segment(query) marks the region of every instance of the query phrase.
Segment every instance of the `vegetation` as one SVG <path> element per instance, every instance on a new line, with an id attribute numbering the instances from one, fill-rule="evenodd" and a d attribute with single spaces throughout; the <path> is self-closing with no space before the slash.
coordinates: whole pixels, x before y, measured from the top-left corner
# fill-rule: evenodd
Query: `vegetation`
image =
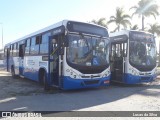
<path id="1" fill-rule="evenodd" d="M 136 25 L 130 26 L 130 30 L 138 30 L 139 28 L 137 24 Z"/>
<path id="2" fill-rule="evenodd" d="M 100 19 L 96 21 L 97 20 L 93 20 L 90 22 L 98 25 L 100 25 L 107 28 L 107 23 L 105 18 L 100 18 Z"/>
<path id="3" fill-rule="evenodd" d="M 115 16 L 111 16 L 109 22 L 108 20 L 108 24 L 113 23 L 115 23 L 117 26 L 114 31 L 118 31 L 117 30 L 119 31 L 120 30 L 120 26 L 123 26 L 125 30 L 127 27 L 127 25 L 131 25 L 131 23 L 129 19 L 132 18 L 127 14 L 125 14 L 123 8 L 117 8 L 116 11 L 116 15 Z"/>
<path id="4" fill-rule="evenodd" d="M 152 33 L 154 35 L 160 36 L 160 25 L 157 23 L 153 23 L 155 24 L 149 24 L 149 27 L 148 32 Z"/>
<path id="5" fill-rule="evenodd" d="M 151 30 L 154 30 L 155 29 L 155 25 L 157 25 L 157 23 L 153 26 L 152 27 L 150 23 L 149 26 L 149 28 L 145 27 L 144 26 L 144 19 L 149 18 L 147 17 L 153 16 L 156 20 L 156 18 L 159 14 L 158 10 L 159 8 L 160 7 L 156 4 L 155 0 L 140 0 L 137 4 L 137 5 L 130 8 L 130 10 L 133 9 L 134 11 L 132 15 L 126 14 L 127 13 L 123 10 L 124 9 L 119 7 L 115 9 L 117 10 L 116 11 L 115 16 L 111 16 L 108 22 L 106 22 L 106 18 L 101 18 L 98 20 L 92 20 L 91 22 L 95 24 L 97 24 L 103 26 L 107 28 L 107 25 L 113 23 L 117 26 L 116 27 L 113 32 L 118 31 L 122 29 L 126 29 L 129 25 L 131 30 L 140 30 L 139 27 L 140 28 L 138 25 L 132 25 L 131 22 L 131 15 L 133 19 L 134 15 L 139 15 L 137 16 L 141 17 L 142 21 L 142 28 L 141 30 L 146 30 L 145 31 L 148 29 L 148 31 L 157 35 L 160 36 L 159 31 L 158 33 L 159 29 L 157 29 L 155 33 Z"/>
<path id="6" fill-rule="evenodd" d="M 132 17 L 136 14 L 140 15 L 138 16 L 142 18 L 142 30 L 144 30 L 144 21 L 145 17 L 153 16 L 156 20 L 156 16 L 159 15 L 158 9 L 158 5 L 156 4 L 154 0 L 143 0 L 139 1 L 137 6 L 134 6 L 129 9 L 134 9 L 135 11 L 132 15 Z"/>

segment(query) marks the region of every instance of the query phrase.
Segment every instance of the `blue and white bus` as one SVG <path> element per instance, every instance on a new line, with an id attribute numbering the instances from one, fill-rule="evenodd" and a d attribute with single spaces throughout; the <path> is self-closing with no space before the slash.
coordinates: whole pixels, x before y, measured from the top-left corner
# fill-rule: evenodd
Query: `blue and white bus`
<path id="1" fill-rule="evenodd" d="M 135 31 L 127 30 L 123 30 L 123 31 L 112 33 L 110 33 L 111 47 L 110 63 L 111 67 L 111 81 L 116 82 L 128 84 L 133 84 L 152 81 L 156 79 L 156 70 L 157 66 L 156 55 L 157 57 L 156 49 L 156 45 L 154 36 L 152 34 L 145 32 Z"/>
<path id="2" fill-rule="evenodd" d="M 16 76 L 16 75 L 31 79 L 32 80 L 37 81 L 43 84 L 45 89 L 47 89 L 51 86 L 57 87 L 61 89 L 72 89 L 87 88 L 92 87 L 105 86 L 109 85 L 110 79 L 109 53 L 109 48 L 110 44 L 108 32 L 106 28 L 96 25 L 92 24 L 73 21 L 64 20 L 38 31 L 24 37 L 8 44 L 4 47 L 5 55 L 5 61 L 6 69 L 12 73 L 12 76 Z"/>

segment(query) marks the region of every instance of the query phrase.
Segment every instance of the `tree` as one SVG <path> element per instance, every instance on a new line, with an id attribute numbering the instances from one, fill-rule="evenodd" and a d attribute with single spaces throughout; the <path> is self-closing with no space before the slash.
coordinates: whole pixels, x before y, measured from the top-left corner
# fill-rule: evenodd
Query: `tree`
<path id="1" fill-rule="evenodd" d="M 125 14 L 123 8 L 118 8 L 120 7 L 116 8 L 116 15 L 115 16 L 111 16 L 109 22 L 108 20 L 108 24 L 113 23 L 115 23 L 117 27 L 116 27 L 114 31 L 118 31 L 117 30 L 119 31 L 120 30 L 120 26 L 123 26 L 126 30 L 127 26 L 127 25 L 131 25 L 130 20 L 128 19 L 132 18 L 127 14 Z"/>
<path id="2" fill-rule="evenodd" d="M 160 25 L 157 23 L 153 23 L 155 24 L 149 24 L 149 27 L 148 32 L 152 33 L 154 36 L 156 36 L 154 35 L 160 36 Z"/>
<path id="3" fill-rule="evenodd" d="M 157 4 L 156 4 L 154 0 L 142 0 L 140 1 L 139 1 L 137 6 L 134 6 L 129 9 L 133 9 L 136 11 L 132 14 L 132 18 L 135 14 L 137 14 L 142 17 L 142 30 L 144 30 L 144 21 L 145 17 L 153 16 L 156 20 L 156 16 L 159 15 L 158 8 L 159 8 Z"/>
<path id="4" fill-rule="evenodd" d="M 130 30 L 138 30 L 139 28 L 137 24 L 133 26 L 130 26 Z"/>
<path id="5" fill-rule="evenodd" d="M 155 24 L 149 24 L 149 27 L 148 32 L 152 33 L 154 36 L 156 36 L 154 35 L 160 36 L 160 25 L 157 23 L 153 23 Z M 159 43 L 159 62 L 160 60 L 160 41 Z M 160 61 L 159 64 L 160 66 Z"/>
<path id="6" fill-rule="evenodd" d="M 101 18 L 98 20 L 93 20 L 90 22 L 98 25 L 100 25 L 107 28 L 107 23 L 105 18 Z"/>

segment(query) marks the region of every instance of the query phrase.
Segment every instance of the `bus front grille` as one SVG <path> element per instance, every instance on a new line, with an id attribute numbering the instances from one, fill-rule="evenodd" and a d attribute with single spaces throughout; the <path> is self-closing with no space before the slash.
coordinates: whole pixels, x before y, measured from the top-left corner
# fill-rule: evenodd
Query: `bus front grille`
<path id="1" fill-rule="evenodd" d="M 149 77 L 141 77 L 141 80 L 149 80 L 151 78 Z"/>
<path id="2" fill-rule="evenodd" d="M 87 85 L 98 84 L 99 82 L 99 80 L 92 80 L 90 81 L 84 81 L 85 85 Z"/>

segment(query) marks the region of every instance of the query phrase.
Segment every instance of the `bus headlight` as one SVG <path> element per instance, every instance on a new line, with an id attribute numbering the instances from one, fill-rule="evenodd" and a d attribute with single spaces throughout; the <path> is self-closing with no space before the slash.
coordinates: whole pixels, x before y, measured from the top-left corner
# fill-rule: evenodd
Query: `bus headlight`
<path id="1" fill-rule="evenodd" d="M 136 70 L 132 69 L 132 74 L 135 75 L 139 75 L 139 74 Z"/>
<path id="2" fill-rule="evenodd" d="M 70 71 L 70 76 L 73 78 L 78 78 L 79 76 L 75 71 L 71 70 Z"/>
<path id="3" fill-rule="evenodd" d="M 71 69 L 67 69 L 66 72 L 68 77 L 69 76 L 72 78 L 80 78 L 80 77 L 75 71 Z"/>
<path id="4" fill-rule="evenodd" d="M 158 74 L 158 70 L 156 69 L 155 68 L 154 74 Z"/>
<path id="5" fill-rule="evenodd" d="M 109 76 L 110 72 L 111 71 L 106 71 L 103 76 L 104 77 L 105 77 Z"/>

